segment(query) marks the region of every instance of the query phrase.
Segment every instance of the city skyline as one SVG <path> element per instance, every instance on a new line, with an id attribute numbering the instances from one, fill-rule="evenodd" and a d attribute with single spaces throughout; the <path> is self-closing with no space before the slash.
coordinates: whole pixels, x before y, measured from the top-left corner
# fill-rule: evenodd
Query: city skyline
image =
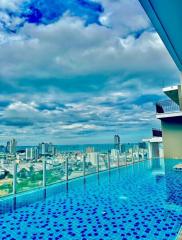
<path id="1" fill-rule="evenodd" d="M 30 1 L 14 0 L 14 1 L 0 1 L 0 85 L 1 89 L 0 102 L 0 143 L 15 137 L 20 145 L 35 145 L 38 137 L 40 143 L 46 140 L 55 144 L 102 143 L 112 142 L 113 134 L 119 134 L 124 142 L 136 142 L 149 135 L 152 127 L 158 127 L 160 122 L 155 119 L 154 102 L 162 98 L 161 89 L 166 78 L 171 82 L 178 82 L 178 72 L 168 53 L 137 0 L 123 1 L 100 0 L 96 1 L 85 1 L 69 0 L 62 4 L 60 0 L 48 1 Z"/>

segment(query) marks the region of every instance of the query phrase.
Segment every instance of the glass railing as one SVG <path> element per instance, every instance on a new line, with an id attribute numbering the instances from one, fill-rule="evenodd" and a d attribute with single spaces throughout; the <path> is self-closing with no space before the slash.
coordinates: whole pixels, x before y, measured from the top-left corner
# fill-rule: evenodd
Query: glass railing
<path id="1" fill-rule="evenodd" d="M 99 153 L 97 152 L 90 152 L 84 155 L 85 166 L 85 170 L 84 171 L 85 175 L 87 175 L 98 172 L 99 170 Z"/>
<path id="2" fill-rule="evenodd" d="M 105 154 L 103 153 L 99 155 L 99 171 L 103 171 L 109 169 L 109 163 L 108 154 Z"/>
<path id="3" fill-rule="evenodd" d="M 83 176 L 83 166 L 84 162 L 83 159 L 84 161 L 83 157 L 85 157 L 80 154 L 80 155 L 81 156 L 77 155 L 73 157 L 68 158 L 68 179 L 71 179 Z"/>
<path id="4" fill-rule="evenodd" d="M 41 187 L 43 183 L 43 165 L 41 160 L 40 162 L 32 163 L 26 163 L 28 162 L 22 163 L 23 162 L 17 163 L 16 172 L 16 191 L 17 193 L 20 192 L 31 190 L 38 187 Z"/>
<path id="5" fill-rule="evenodd" d="M 157 103 L 156 104 L 156 114 L 160 114 L 169 113 L 179 112 L 181 111 L 179 105 L 175 102 L 169 99 L 161 101 Z"/>
<path id="6" fill-rule="evenodd" d="M 125 166 L 126 164 L 126 152 L 122 152 L 122 150 L 119 156 L 119 166 Z"/>
<path id="7" fill-rule="evenodd" d="M 62 181 L 66 180 L 66 160 L 60 159 L 55 159 L 51 160 L 51 159 L 49 160 L 45 160 L 47 161 L 43 164 L 47 165 L 45 167 L 46 171 L 45 176 L 45 181 L 44 185 L 47 185 Z"/>
<path id="8" fill-rule="evenodd" d="M 119 152 L 113 153 L 111 151 L 110 158 L 110 168 L 114 168 L 119 166 Z"/>
<path id="9" fill-rule="evenodd" d="M 75 178 L 82 177 L 90 174 L 97 173 L 114 168 L 125 166 L 136 163 L 143 160 L 148 159 L 148 150 L 146 144 L 125 144 L 119 149 L 109 148 L 108 146 L 101 150 L 97 149 L 97 153 L 91 148 L 83 151 L 61 152 L 51 157 L 41 157 L 37 160 L 27 161 L 13 159 L 15 160 L 3 161 L 5 160 L 0 161 L 0 197 L 18 193 L 31 190 L 38 188 L 43 187 L 60 182 L 65 182 Z"/>
<path id="10" fill-rule="evenodd" d="M 5 196 L 13 193 L 13 187 L 14 171 L 14 164 L 13 162 L 11 163 L 4 163 L 0 165 L 0 196 Z"/>
<path id="11" fill-rule="evenodd" d="M 129 144 L 125 146 L 126 161 L 127 166 L 128 164 L 132 164 L 134 162 L 133 153 L 133 146 L 130 144 Z"/>

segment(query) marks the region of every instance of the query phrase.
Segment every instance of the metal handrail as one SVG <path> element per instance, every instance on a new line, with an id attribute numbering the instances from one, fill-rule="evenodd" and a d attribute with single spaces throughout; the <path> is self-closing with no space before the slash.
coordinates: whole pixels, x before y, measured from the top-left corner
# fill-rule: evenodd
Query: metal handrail
<path id="1" fill-rule="evenodd" d="M 180 112 L 180 108 L 179 105 L 174 102 L 175 101 L 169 100 L 162 100 L 164 101 L 160 101 L 156 103 L 156 113 L 159 114 L 165 113 L 176 112 Z"/>

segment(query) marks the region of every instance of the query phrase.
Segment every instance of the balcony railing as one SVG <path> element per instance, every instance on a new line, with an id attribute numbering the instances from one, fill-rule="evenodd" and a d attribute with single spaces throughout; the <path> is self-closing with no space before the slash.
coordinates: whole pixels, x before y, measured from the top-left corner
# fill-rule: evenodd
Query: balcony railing
<path id="1" fill-rule="evenodd" d="M 8 162 L 7 160 L 0 159 L 0 197 L 10 195 L 14 195 L 18 193 L 24 192 L 38 188 L 44 188 L 49 185 L 60 182 L 67 182 L 73 178 L 84 177 L 90 174 L 97 173 L 114 168 L 118 168 L 124 166 L 148 159 L 148 151 L 147 147 L 143 144 L 139 144 L 131 145 L 128 144 L 121 149 L 121 151 L 115 150 L 111 150 L 103 152 L 92 152 L 88 153 L 84 152 L 77 153 L 79 152 L 61 152 L 51 158 L 42 157 L 39 159 L 30 161 L 20 160 L 15 159 Z"/>
<path id="2" fill-rule="evenodd" d="M 169 113 L 180 112 L 180 108 L 179 105 L 177 105 L 174 101 L 170 100 L 164 100 L 162 101 L 161 101 L 157 103 L 156 104 L 156 113 L 158 114 Z"/>

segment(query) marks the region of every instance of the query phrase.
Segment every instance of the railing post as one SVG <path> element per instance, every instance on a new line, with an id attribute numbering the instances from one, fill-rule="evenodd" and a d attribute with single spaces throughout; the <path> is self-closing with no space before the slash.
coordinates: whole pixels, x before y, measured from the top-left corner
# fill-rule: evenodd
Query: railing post
<path id="1" fill-rule="evenodd" d="M 66 181 L 68 181 L 68 157 L 66 157 L 66 164 L 65 168 L 67 169 L 65 169 L 66 175 Z"/>
<path id="2" fill-rule="evenodd" d="M 138 146 L 138 161 L 140 161 L 140 148 Z"/>
<path id="3" fill-rule="evenodd" d="M 134 164 L 134 158 L 133 147 L 132 148 L 132 164 Z"/>
<path id="4" fill-rule="evenodd" d="M 46 187 L 46 160 L 44 157 L 43 162 L 43 187 Z"/>
<path id="5" fill-rule="evenodd" d="M 107 154 L 108 164 L 108 170 L 110 170 L 110 161 L 109 150 Z"/>
<path id="6" fill-rule="evenodd" d="M 125 165 L 127 165 L 127 152 L 125 150 Z"/>
<path id="7" fill-rule="evenodd" d="M 144 153 L 145 152 L 143 147 L 143 159 L 141 160 L 145 160 Z"/>
<path id="8" fill-rule="evenodd" d="M 119 169 L 119 153 L 118 151 L 117 158 L 117 166 Z"/>
<path id="9" fill-rule="evenodd" d="M 99 153 L 97 153 L 97 173 L 99 173 Z"/>
<path id="10" fill-rule="evenodd" d="M 13 170 L 13 194 L 15 195 L 16 194 L 16 190 L 17 176 L 17 165 L 16 161 L 14 161 Z"/>
<path id="11" fill-rule="evenodd" d="M 86 155 L 84 153 L 83 160 L 83 175 L 85 178 L 85 171 L 86 159 Z"/>

